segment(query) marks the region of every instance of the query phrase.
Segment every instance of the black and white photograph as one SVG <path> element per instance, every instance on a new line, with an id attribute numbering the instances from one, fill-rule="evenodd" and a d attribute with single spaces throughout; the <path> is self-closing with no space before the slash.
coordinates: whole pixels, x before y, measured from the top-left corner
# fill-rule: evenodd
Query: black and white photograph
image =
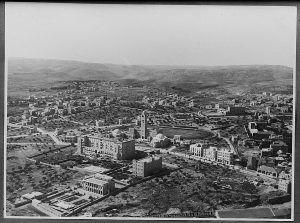
<path id="1" fill-rule="evenodd" d="M 297 6 L 241 5 L 114 4 L 5 2 L 5 63 L 4 156 L 2 161 L 4 165 L 4 219 L 48 219 L 171 220 L 224 221 L 294 221 L 295 121 Z"/>

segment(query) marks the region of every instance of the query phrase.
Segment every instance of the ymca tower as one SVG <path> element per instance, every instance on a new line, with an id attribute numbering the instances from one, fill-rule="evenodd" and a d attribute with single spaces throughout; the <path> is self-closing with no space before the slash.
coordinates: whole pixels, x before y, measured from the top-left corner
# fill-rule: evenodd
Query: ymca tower
<path id="1" fill-rule="evenodd" d="M 142 139 L 146 139 L 147 137 L 147 115 L 146 111 L 143 111 L 141 117 L 141 137 Z"/>

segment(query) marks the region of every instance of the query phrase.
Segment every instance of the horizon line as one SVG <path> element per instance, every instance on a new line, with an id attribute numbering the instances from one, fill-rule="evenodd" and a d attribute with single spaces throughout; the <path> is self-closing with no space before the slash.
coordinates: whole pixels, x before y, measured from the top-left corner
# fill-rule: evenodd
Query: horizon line
<path id="1" fill-rule="evenodd" d="M 106 62 L 96 62 L 84 61 L 72 59 L 65 59 L 47 58 L 27 57 L 21 57 L 14 56 L 10 57 L 6 57 L 7 61 L 10 59 L 18 59 L 37 60 L 43 60 L 62 61 L 75 62 L 91 64 L 100 64 L 107 65 L 126 66 L 144 66 L 153 67 L 157 66 L 168 67 L 220 67 L 247 66 L 278 66 L 287 67 L 293 69 L 294 69 L 293 66 L 289 65 L 277 64 L 255 64 L 257 63 L 251 64 L 238 64 L 218 65 L 195 65 L 191 64 L 181 65 L 177 65 L 171 64 L 173 65 L 163 64 L 152 64 L 154 65 L 146 64 L 122 64 Z"/>

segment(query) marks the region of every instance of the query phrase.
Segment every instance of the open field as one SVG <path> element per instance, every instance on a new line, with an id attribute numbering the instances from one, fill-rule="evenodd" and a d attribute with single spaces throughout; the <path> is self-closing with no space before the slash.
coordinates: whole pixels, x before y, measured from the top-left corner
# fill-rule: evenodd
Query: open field
<path id="1" fill-rule="evenodd" d="M 160 131 L 161 133 L 170 138 L 173 138 L 175 134 L 176 135 L 180 135 L 185 139 L 204 139 L 212 136 L 213 134 L 207 131 L 201 130 L 186 129 L 168 128 L 162 128 Z"/>

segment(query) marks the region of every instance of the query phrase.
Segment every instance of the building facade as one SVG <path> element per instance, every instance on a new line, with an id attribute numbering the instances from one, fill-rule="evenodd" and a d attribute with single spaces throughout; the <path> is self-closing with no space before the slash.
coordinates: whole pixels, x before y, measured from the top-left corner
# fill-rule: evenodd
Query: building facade
<path id="1" fill-rule="evenodd" d="M 210 146 L 209 148 L 204 148 L 204 157 L 209 160 L 212 161 L 216 161 L 217 159 L 217 153 L 218 149 L 215 147 Z"/>
<path id="2" fill-rule="evenodd" d="M 195 143 L 197 144 L 190 145 L 190 149 L 189 152 L 193 155 L 199 157 L 203 157 L 203 151 L 205 146 L 201 143 Z"/>
<path id="3" fill-rule="evenodd" d="M 87 135 L 79 137 L 78 138 L 78 142 L 77 146 L 78 148 L 77 152 L 80 154 L 95 157 L 103 156 L 103 155 L 112 157 L 113 158 L 119 160 L 126 160 L 131 159 L 134 157 L 135 153 L 135 140 L 131 139 L 109 138 L 100 137 L 96 135 Z"/>
<path id="4" fill-rule="evenodd" d="M 284 179 L 280 179 L 278 182 L 278 189 L 283 191 L 287 193 L 291 193 L 291 181 L 289 180 Z"/>
<path id="5" fill-rule="evenodd" d="M 137 176 L 144 177 L 151 175 L 158 172 L 162 169 L 162 157 L 149 157 L 139 160 L 133 160 L 133 174 Z"/>
<path id="6" fill-rule="evenodd" d="M 216 161 L 217 159 L 217 153 L 218 149 L 216 147 L 208 146 L 207 144 L 197 143 L 190 146 L 190 153 L 191 153 L 195 156 L 199 157 L 212 161 Z"/>
<path id="7" fill-rule="evenodd" d="M 231 150 L 224 148 L 217 150 L 217 162 L 227 165 L 232 165 L 233 163 L 233 152 Z"/>
<path id="8" fill-rule="evenodd" d="M 97 173 L 97 174 L 88 177 L 80 181 L 80 183 L 82 187 L 82 189 L 88 192 L 88 194 L 90 194 L 98 196 L 103 196 L 110 193 L 111 192 L 115 189 L 115 183 L 112 177 L 105 175 Z"/>
<path id="9" fill-rule="evenodd" d="M 277 178 L 280 172 L 281 172 L 280 170 L 273 167 L 268 166 L 264 165 L 262 165 L 258 167 L 257 172 L 266 176 L 273 178 Z"/>

